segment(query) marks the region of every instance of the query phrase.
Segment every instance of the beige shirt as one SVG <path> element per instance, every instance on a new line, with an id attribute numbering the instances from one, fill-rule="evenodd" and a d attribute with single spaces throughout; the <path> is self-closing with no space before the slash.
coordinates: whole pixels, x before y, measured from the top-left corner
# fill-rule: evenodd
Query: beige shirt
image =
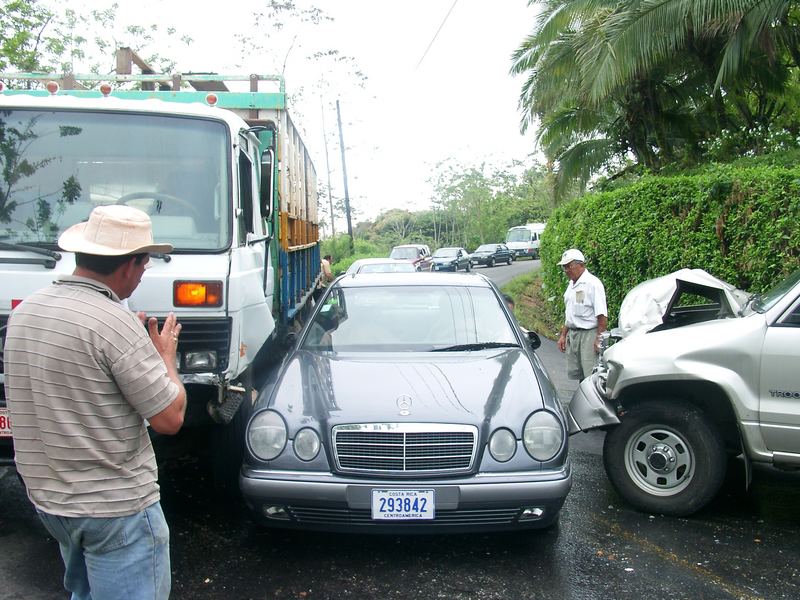
<path id="1" fill-rule="evenodd" d="M 164 410 L 179 394 L 178 386 L 168 378 L 166 367 L 138 317 L 120 304 L 119 298 L 106 286 L 90 279 L 69 276 L 26 298 L 10 315 L 4 351 L 6 400 L 12 416 L 16 464 L 34 506 L 50 514 L 78 517 L 120 517 L 138 512 L 160 499 L 155 458 L 144 420 Z"/>

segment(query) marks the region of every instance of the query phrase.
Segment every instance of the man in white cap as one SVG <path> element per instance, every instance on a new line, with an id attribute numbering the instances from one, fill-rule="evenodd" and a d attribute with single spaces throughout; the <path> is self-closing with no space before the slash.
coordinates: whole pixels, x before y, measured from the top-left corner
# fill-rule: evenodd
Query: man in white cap
<path id="1" fill-rule="evenodd" d="M 181 327 L 171 313 L 159 332 L 156 319 L 134 314 L 121 304 L 137 287 L 153 253 L 172 252 L 171 244 L 154 244 L 149 216 L 130 206 L 114 205 L 94 208 L 87 221 L 69 228 L 58 238 L 61 249 L 75 253 L 76 266 L 72 276 L 63 276 L 48 287 L 24 299 L 9 317 L 4 353 L 6 398 L 14 427 L 15 461 L 30 498 L 47 530 L 58 541 L 65 566 L 64 585 L 74 599 L 167 599 L 170 589 L 169 531 L 161 509 L 155 457 L 145 421 L 157 432 L 173 435 L 182 427 L 187 397 L 177 370 L 176 349 Z"/>
<path id="2" fill-rule="evenodd" d="M 570 280 L 564 295 L 565 311 L 565 323 L 561 330 L 557 345 L 561 351 L 567 353 L 568 378 L 581 380 L 590 375 L 596 362 L 600 346 L 600 336 L 607 328 L 607 306 L 605 290 L 601 281 L 586 269 L 584 255 L 580 250 L 574 248 L 564 251 L 559 264 Z"/>

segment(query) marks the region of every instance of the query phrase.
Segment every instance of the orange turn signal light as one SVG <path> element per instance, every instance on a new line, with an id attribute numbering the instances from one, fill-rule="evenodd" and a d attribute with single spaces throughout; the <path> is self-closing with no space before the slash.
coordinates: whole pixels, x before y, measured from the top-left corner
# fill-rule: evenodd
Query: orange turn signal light
<path id="1" fill-rule="evenodd" d="M 222 305 L 222 281 L 174 281 L 174 289 L 173 302 L 176 307 L 184 306 L 197 307 L 218 307 Z"/>

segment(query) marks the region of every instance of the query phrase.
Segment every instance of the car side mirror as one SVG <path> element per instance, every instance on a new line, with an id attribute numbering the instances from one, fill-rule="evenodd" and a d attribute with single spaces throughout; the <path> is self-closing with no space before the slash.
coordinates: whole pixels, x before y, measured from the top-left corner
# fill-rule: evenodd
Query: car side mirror
<path id="1" fill-rule="evenodd" d="M 533 331 L 528 331 L 527 334 L 528 340 L 530 347 L 534 350 L 538 349 L 541 345 L 541 340 L 537 333 Z"/>

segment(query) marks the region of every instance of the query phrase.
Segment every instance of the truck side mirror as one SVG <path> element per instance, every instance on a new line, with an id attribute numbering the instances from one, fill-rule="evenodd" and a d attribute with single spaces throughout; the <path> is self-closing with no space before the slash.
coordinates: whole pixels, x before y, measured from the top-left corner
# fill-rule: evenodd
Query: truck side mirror
<path id="1" fill-rule="evenodd" d="M 262 216 L 267 219 L 271 217 L 273 206 L 273 175 L 274 153 L 272 149 L 268 148 L 261 153 L 260 167 L 261 175 L 259 196 L 259 200 Z"/>

